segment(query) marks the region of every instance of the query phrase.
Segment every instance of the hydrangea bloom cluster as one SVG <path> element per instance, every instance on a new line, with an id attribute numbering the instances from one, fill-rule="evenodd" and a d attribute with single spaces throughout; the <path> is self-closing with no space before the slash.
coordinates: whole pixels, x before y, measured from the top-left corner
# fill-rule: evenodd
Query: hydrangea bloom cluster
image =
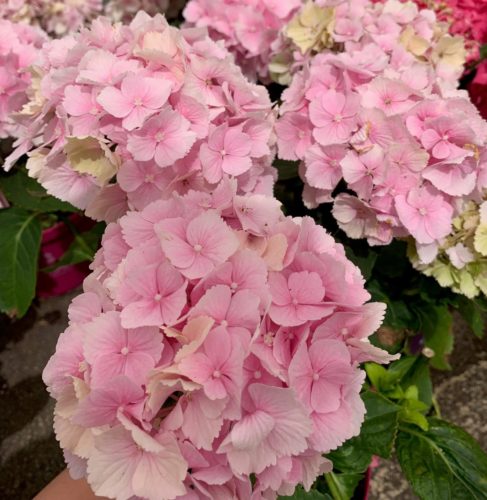
<path id="1" fill-rule="evenodd" d="M 266 89 L 248 82 L 222 45 L 213 42 L 200 30 L 180 30 L 170 26 L 162 15 L 151 17 L 141 11 L 129 26 L 114 24 L 103 18 L 96 20 L 91 28 L 45 45 L 29 109 L 23 116 L 25 126 L 16 150 L 6 162 L 6 169 L 21 155 L 29 151 L 28 171 L 53 195 L 87 211 L 87 215 L 97 219 L 114 220 L 130 207 L 141 209 L 153 200 L 192 188 L 212 190 L 224 178 L 237 177 L 239 191 L 271 194 L 275 176 L 272 160 L 274 112 Z"/>
<path id="2" fill-rule="evenodd" d="M 2 0 L 0 7 L 0 18 L 7 19 L 13 21 L 20 21 L 32 25 L 37 25 L 41 27 L 51 35 L 61 36 L 67 33 L 78 29 L 101 13 L 103 5 L 101 0 Z"/>
<path id="3" fill-rule="evenodd" d="M 274 55 L 269 68 L 274 80 L 286 85 L 290 83 L 292 74 L 302 68 L 315 54 L 343 52 L 351 54 L 367 47 L 379 47 L 383 55 L 382 60 L 386 57 L 403 68 L 411 65 L 411 58 L 431 65 L 442 80 L 453 81 L 462 73 L 465 56 L 463 38 L 448 35 L 448 24 L 439 22 L 432 10 L 419 10 L 415 3 L 392 0 L 376 3 L 371 0 L 361 0 L 352 3 L 341 0 L 333 3 L 325 0 L 308 0 L 292 19 L 281 31 L 279 39 L 274 45 Z M 369 54 L 370 62 L 374 58 Z"/>
<path id="4" fill-rule="evenodd" d="M 428 276 L 433 276 L 441 286 L 447 287 L 470 298 L 474 298 L 481 293 L 487 296 L 487 202 L 478 203 L 470 199 L 462 207 L 461 213 L 453 221 L 453 231 L 442 242 L 436 257 L 431 263 L 423 264 L 412 247 L 410 253 L 410 258 L 414 266 Z"/>
<path id="5" fill-rule="evenodd" d="M 315 478 L 332 465 L 321 455 L 359 433 L 365 410 L 359 394 L 365 375 L 357 364 L 368 359 L 386 363 L 393 357 L 369 343 L 368 337 L 381 325 L 385 304 L 365 302 L 370 298 L 359 270 L 345 257 L 344 248 L 312 220 L 284 217 L 276 199 L 260 195 L 237 196 L 235 180 L 223 181 L 212 194 L 197 191 L 154 202 L 141 211 L 132 211 L 108 226 L 83 292 L 69 307 L 70 322 L 42 376 L 56 402 L 55 429 L 73 476 L 86 476 L 95 494 L 112 498 L 182 499 L 275 498 L 275 493 L 291 494 L 299 482 L 309 489 Z"/>
<path id="6" fill-rule="evenodd" d="M 479 53 L 479 47 L 487 43 L 487 0 L 447 0 L 439 2 L 432 0 L 420 1 L 422 0 L 414 0 L 418 5 L 427 7 L 435 11 L 439 19 L 448 23 L 450 33 L 463 36 L 465 39 L 470 59 L 477 60 Z"/>
<path id="7" fill-rule="evenodd" d="M 0 19 L 0 31 L 1 35 L 0 44 L 0 138 L 16 136 L 16 126 L 11 118 L 11 114 L 21 110 L 26 101 L 25 93 L 31 81 L 31 74 L 28 69 L 30 65 L 36 62 L 43 43 L 47 40 L 47 36 L 40 29 L 21 23 L 16 23 L 6 20 Z"/>
<path id="8" fill-rule="evenodd" d="M 223 40 L 227 48 L 234 56 L 237 63 L 248 77 L 253 80 L 258 79 L 266 82 L 269 78 L 269 65 L 276 51 L 276 44 L 279 44 L 279 35 L 284 26 L 290 21 L 294 14 L 302 6 L 302 0 L 224 0 L 220 1 L 208 0 L 190 0 L 183 13 L 188 26 L 206 27 L 211 37 L 216 40 Z"/>
<path id="9" fill-rule="evenodd" d="M 337 54 L 328 51 L 314 57 L 308 66 L 296 74 L 290 87 L 284 92 L 280 119 L 276 125 L 279 155 L 284 160 L 301 160 L 301 176 L 305 183 L 304 201 L 310 208 L 326 202 L 334 202 L 333 213 L 341 228 L 352 238 L 367 238 L 371 245 L 387 244 L 395 237 L 413 236 L 423 263 L 431 262 L 442 239 L 450 233 L 453 217 L 458 214 L 458 202 L 475 195 L 484 186 L 485 152 L 487 126 L 464 93 L 453 88 L 461 56 L 449 52 L 443 43 L 457 43 L 447 35 L 424 57 L 417 52 L 419 39 L 427 40 L 428 33 L 434 38 L 433 14 L 429 11 L 417 11 L 415 4 L 389 2 L 367 9 L 361 23 L 345 23 L 343 39 L 347 51 Z M 349 191 L 336 195 L 335 189 L 343 178 Z M 336 20 L 334 30 L 340 26 Z M 439 62 L 435 68 L 431 61 Z M 455 68 L 452 73 L 446 67 Z"/>

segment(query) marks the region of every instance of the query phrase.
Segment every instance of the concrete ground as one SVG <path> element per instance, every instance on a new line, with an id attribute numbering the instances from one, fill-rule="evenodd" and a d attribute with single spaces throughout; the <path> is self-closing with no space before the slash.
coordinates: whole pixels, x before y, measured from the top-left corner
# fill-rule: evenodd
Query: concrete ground
<path id="1" fill-rule="evenodd" d="M 32 309 L 23 319 L 12 323 L 0 317 L 0 500 L 30 500 L 48 482 L 64 468 L 63 459 L 52 430 L 52 419 L 53 403 L 49 398 L 41 379 L 41 371 L 55 348 L 58 334 L 66 327 L 66 309 L 74 293 L 67 296 L 45 300 Z M 456 348 L 451 360 L 453 371 L 448 373 L 434 373 L 436 392 L 444 418 L 463 426 L 487 449 L 487 361 L 487 338 L 481 341 L 475 338 L 460 320 L 456 323 Z M 371 500 L 414 499 L 397 465 L 384 461 L 374 473 Z"/>

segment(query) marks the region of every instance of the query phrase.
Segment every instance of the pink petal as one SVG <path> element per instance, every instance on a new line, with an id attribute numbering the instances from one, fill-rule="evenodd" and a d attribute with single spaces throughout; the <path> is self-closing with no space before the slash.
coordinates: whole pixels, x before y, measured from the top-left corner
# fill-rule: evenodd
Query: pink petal
<path id="1" fill-rule="evenodd" d="M 97 427 L 106 424 L 112 423 L 116 418 L 117 412 L 119 408 L 138 401 L 144 396 L 144 391 L 127 377 L 122 376 L 114 379 L 107 386 L 92 390 L 89 395 L 80 402 L 77 412 L 74 418 L 75 423 L 85 427 Z"/>
<path id="2" fill-rule="evenodd" d="M 127 116 L 123 119 L 122 124 L 125 129 L 129 131 L 142 126 L 146 118 L 152 115 L 154 112 L 153 110 L 145 108 L 141 106 L 136 106 L 131 110 Z"/>
<path id="3" fill-rule="evenodd" d="M 232 444 L 238 449 L 251 449 L 256 447 L 268 436 L 275 426 L 274 418 L 270 415 L 262 411 L 257 410 L 256 412 L 246 416 L 233 426 L 231 433 Z"/>
<path id="4" fill-rule="evenodd" d="M 171 81 L 167 80 L 152 78 L 144 78 L 144 94 L 143 101 L 145 107 L 155 110 L 160 109 L 166 102 L 171 92 L 173 85 Z"/>
<path id="5" fill-rule="evenodd" d="M 131 101 L 126 98 L 118 88 L 114 87 L 105 87 L 100 93 L 97 98 L 98 103 L 111 115 L 118 118 L 122 118 L 128 115 L 133 110 L 133 105 Z"/>
<path id="6" fill-rule="evenodd" d="M 63 103 L 64 108 L 70 115 L 78 117 L 79 116 L 90 113 L 93 107 L 92 97 L 90 92 L 83 92 L 79 86 L 69 85 L 65 88 L 64 94 L 64 98 Z"/>
<path id="7" fill-rule="evenodd" d="M 223 158 L 223 161 L 221 167 L 224 172 L 230 175 L 236 176 L 240 175 L 249 170 L 252 166 L 252 161 L 250 157 L 244 157 L 228 155 Z"/>
<path id="8" fill-rule="evenodd" d="M 211 183 L 215 183 L 220 181 L 222 177 L 222 170 L 223 158 L 220 152 L 216 151 L 212 149 L 211 150 L 207 143 L 203 143 L 200 148 L 199 157 L 202 166 L 203 174 L 206 180 Z"/>
<path id="9" fill-rule="evenodd" d="M 282 306 L 290 304 L 292 300 L 289 289 L 287 281 L 283 275 L 275 272 L 270 272 L 268 278 L 269 286 L 272 297 L 273 302 L 277 305 Z"/>
<path id="10" fill-rule="evenodd" d="M 129 135 L 127 145 L 127 149 L 132 155 L 135 160 L 142 161 L 147 161 L 151 160 L 154 156 L 156 149 L 156 142 L 153 137 L 146 137 L 138 135 Z"/>

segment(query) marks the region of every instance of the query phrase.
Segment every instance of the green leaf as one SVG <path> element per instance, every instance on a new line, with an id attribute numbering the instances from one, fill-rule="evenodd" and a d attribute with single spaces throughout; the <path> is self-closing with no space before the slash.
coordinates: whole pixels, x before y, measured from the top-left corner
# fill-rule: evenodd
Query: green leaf
<path id="1" fill-rule="evenodd" d="M 431 349 L 435 353 L 430 360 L 431 365 L 435 368 L 442 370 L 447 370 L 451 369 L 448 359 L 449 354 L 453 351 L 452 315 L 446 305 L 436 306 L 429 304 L 425 304 L 418 312 L 421 322 L 421 329 L 424 335 L 425 346 Z"/>
<path id="2" fill-rule="evenodd" d="M 357 445 L 363 450 L 375 455 L 378 455 L 384 458 L 389 458 L 391 453 L 397 431 L 399 406 L 389 400 L 380 394 L 369 391 L 362 393 L 362 398 L 366 407 L 367 412 L 365 421 L 362 427 L 360 435 L 357 438 Z"/>
<path id="3" fill-rule="evenodd" d="M 396 445 L 398 459 L 402 469 L 416 494 L 423 500 L 485 500 L 487 496 L 487 456 L 482 450 L 479 445 L 467 432 L 456 426 L 435 418 L 429 418 L 429 430 L 425 432 L 415 427 L 403 426 L 398 434 Z"/>
<path id="4" fill-rule="evenodd" d="M 384 384 L 388 382 L 388 373 L 387 369 L 383 366 L 373 362 L 365 363 L 365 368 L 367 375 L 370 380 L 372 384 L 376 389 L 381 390 L 384 386 Z"/>
<path id="5" fill-rule="evenodd" d="M 487 44 L 484 44 L 484 45 L 480 47 L 480 57 L 479 59 L 480 61 L 487 58 Z"/>
<path id="6" fill-rule="evenodd" d="M 279 496 L 278 499 L 307 500 L 333 500 L 328 494 L 320 492 L 312 488 L 308 493 L 299 485 L 292 496 Z"/>
<path id="7" fill-rule="evenodd" d="M 295 161 L 291 161 L 283 160 L 276 159 L 273 164 L 277 169 L 278 171 L 278 177 L 280 181 L 292 179 L 298 177 L 298 172 L 299 162 Z"/>
<path id="8" fill-rule="evenodd" d="M 464 319 L 468 324 L 474 333 L 478 338 L 482 338 L 484 335 L 484 321 L 483 317 L 484 309 L 477 300 L 470 300 L 465 297 L 461 297 L 459 300 L 458 309 L 460 313 Z"/>
<path id="9" fill-rule="evenodd" d="M 387 370 L 388 375 L 390 382 L 394 382 L 397 383 L 403 380 L 403 379 L 412 368 L 417 358 L 413 356 L 402 356 L 400 359 L 391 363 Z"/>
<path id="10" fill-rule="evenodd" d="M 17 208 L 0 209 L 0 226 L 2 233 L 0 239 L 0 310 L 12 315 L 23 316 L 35 295 L 38 259 L 41 239 L 41 226 L 37 215 Z"/>
<path id="11" fill-rule="evenodd" d="M 422 429 L 423 431 L 427 431 L 429 427 L 428 420 L 423 414 L 418 411 L 409 409 L 405 406 L 401 411 L 399 415 L 400 421 L 415 425 Z"/>
<path id="12" fill-rule="evenodd" d="M 364 473 L 371 463 L 372 454 L 360 448 L 357 438 L 352 438 L 346 442 L 339 448 L 327 454 L 327 458 L 333 462 L 334 469 L 342 472 L 359 473 Z"/>
<path id="13" fill-rule="evenodd" d="M 364 475 L 360 474 L 340 473 L 330 472 L 325 475 L 326 482 L 334 500 L 349 500 L 351 499 L 358 484 Z"/>
<path id="14" fill-rule="evenodd" d="M 416 358 L 411 356 L 403 356 L 402 358 L 390 364 L 387 369 L 383 366 L 372 362 L 366 363 L 365 367 L 367 375 L 371 381 L 372 385 L 382 393 L 397 390 L 397 386 L 410 370 L 414 363 Z M 399 395 L 396 397 L 403 397 L 403 391 L 399 389 Z M 387 394 L 388 397 L 394 397 L 390 394 Z"/>
<path id="15" fill-rule="evenodd" d="M 433 391 L 428 360 L 422 356 L 410 357 L 415 360 L 411 368 L 403 377 L 401 381 L 401 385 L 405 389 L 412 385 L 417 387 L 419 400 L 423 402 L 427 407 L 428 409 L 431 407 L 433 395 Z"/>
<path id="16" fill-rule="evenodd" d="M 70 204 L 62 201 L 48 194 L 44 188 L 34 179 L 28 176 L 24 170 L 17 169 L 12 173 L 0 176 L 0 188 L 10 203 L 15 207 L 43 213 L 60 211 L 71 212 L 75 212 L 77 209 Z"/>

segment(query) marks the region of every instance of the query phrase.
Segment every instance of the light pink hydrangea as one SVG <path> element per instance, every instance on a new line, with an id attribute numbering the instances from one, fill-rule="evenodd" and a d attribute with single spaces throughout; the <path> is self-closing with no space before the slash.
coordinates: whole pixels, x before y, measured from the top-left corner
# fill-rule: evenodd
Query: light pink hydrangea
<path id="1" fill-rule="evenodd" d="M 91 21 L 102 12 L 102 0 L 65 0 L 61 1 L 43 0 L 2 0 L 0 7 L 0 18 L 18 21 L 39 26 L 53 36 L 61 36 L 79 29 L 85 24 Z"/>
<path id="2" fill-rule="evenodd" d="M 448 23 L 448 28 L 450 33 L 463 36 L 466 40 L 470 60 L 477 60 L 479 56 L 479 48 L 487 43 L 487 0 L 448 0 L 440 2 L 432 0 L 414 0 L 419 6 L 428 8 L 434 10 L 439 19 Z"/>
<path id="3" fill-rule="evenodd" d="M 237 178 L 239 193 L 271 194 L 276 175 L 272 164 L 275 146 L 273 127 L 275 116 L 266 88 L 248 82 L 222 45 L 211 41 L 202 30 L 180 30 L 169 25 L 163 16 L 150 17 L 141 11 L 128 26 L 110 23 L 106 18 L 98 18 L 90 28 L 45 45 L 25 111 L 18 119 L 21 130 L 16 149 L 6 162 L 6 170 L 23 154 L 29 153 L 28 170 L 51 194 L 84 210 L 92 218 L 114 221 L 129 209 L 141 210 L 152 201 L 194 189 L 213 191 L 222 179 Z"/>
<path id="4" fill-rule="evenodd" d="M 237 63 L 248 77 L 254 80 L 259 79 L 266 81 L 269 79 L 269 66 L 272 57 L 276 52 L 273 45 L 278 42 L 280 31 L 289 21 L 302 4 L 302 0 L 225 0 L 221 1 L 209 0 L 190 0 L 183 11 L 187 26 L 207 28 L 213 40 L 222 40 L 227 48 L 234 56 Z"/>
<path id="5" fill-rule="evenodd" d="M 42 30 L 22 23 L 16 23 L 1 19 L 0 21 L 0 138 L 16 137 L 18 126 L 13 122 L 12 114 L 19 112 L 28 100 L 26 93 L 31 81 L 31 74 L 28 67 L 37 62 L 42 44 L 47 41 L 47 37 Z"/>
<path id="6" fill-rule="evenodd" d="M 364 0 L 360 10 L 340 2 L 335 8 L 335 18 L 354 20 L 361 16 L 360 37 L 353 25 L 340 24 L 341 49 L 334 46 L 313 57 L 303 69 L 295 75 L 291 84 L 283 93 L 279 119 L 276 125 L 279 158 L 301 161 L 299 172 L 305 184 L 303 198 L 309 208 L 334 201 L 333 214 L 339 225 L 352 238 L 367 238 L 370 245 L 385 245 L 396 237 L 412 237 L 421 256 L 428 249 L 430 258 L 452 230 L 452 224 L 462 200 L 479 198 L 485 185 L 482 160 L 487 143 L 487 125 L 463 91 L 456 89 L 463 66 L 457 66 L 457 40 L 446 35 L 434 41 L 435 16 L 431 11 L 419 10 L 410 2 L 400 3 L 393 0 L 374 4 Z M 348 189 L 346 194 L 339 186 L 342 180 Z M 428 50 L 422 55 L 417 54 L 420 46 Z"/>
<path id="7" fill-rule="evenodd" d="M 322 455 L 358 433 L 366 411 L 359 395 L 365 374 L 358 364 L 366 360 L 385 363 L 394 358 L 371 344 L 367 338 L 381 325 L 386 305 L 371 302 L 359 270 L 346 258 L 343 247 L 310 218 L 294 219 L 283 215 L 276 200 L 257 194 L 237 196 L 237 180 L 222 182 L 213 193 L 194 191 L 153 202 L 140 211 L 130 211 L 117 222 L 109 224 L 82 293 L 69 307 L 69 327 L 60 335 L 57 347 L 42 376 L 56 402 L 54 429 L 75 477 L 86 476 L 95 494 L 116 498 L 213 499 L 217 498 L 272 499 L 278 494 L 291 495 L 299 482 L 308 490 L 316 477 L 332 466 Z"/>

